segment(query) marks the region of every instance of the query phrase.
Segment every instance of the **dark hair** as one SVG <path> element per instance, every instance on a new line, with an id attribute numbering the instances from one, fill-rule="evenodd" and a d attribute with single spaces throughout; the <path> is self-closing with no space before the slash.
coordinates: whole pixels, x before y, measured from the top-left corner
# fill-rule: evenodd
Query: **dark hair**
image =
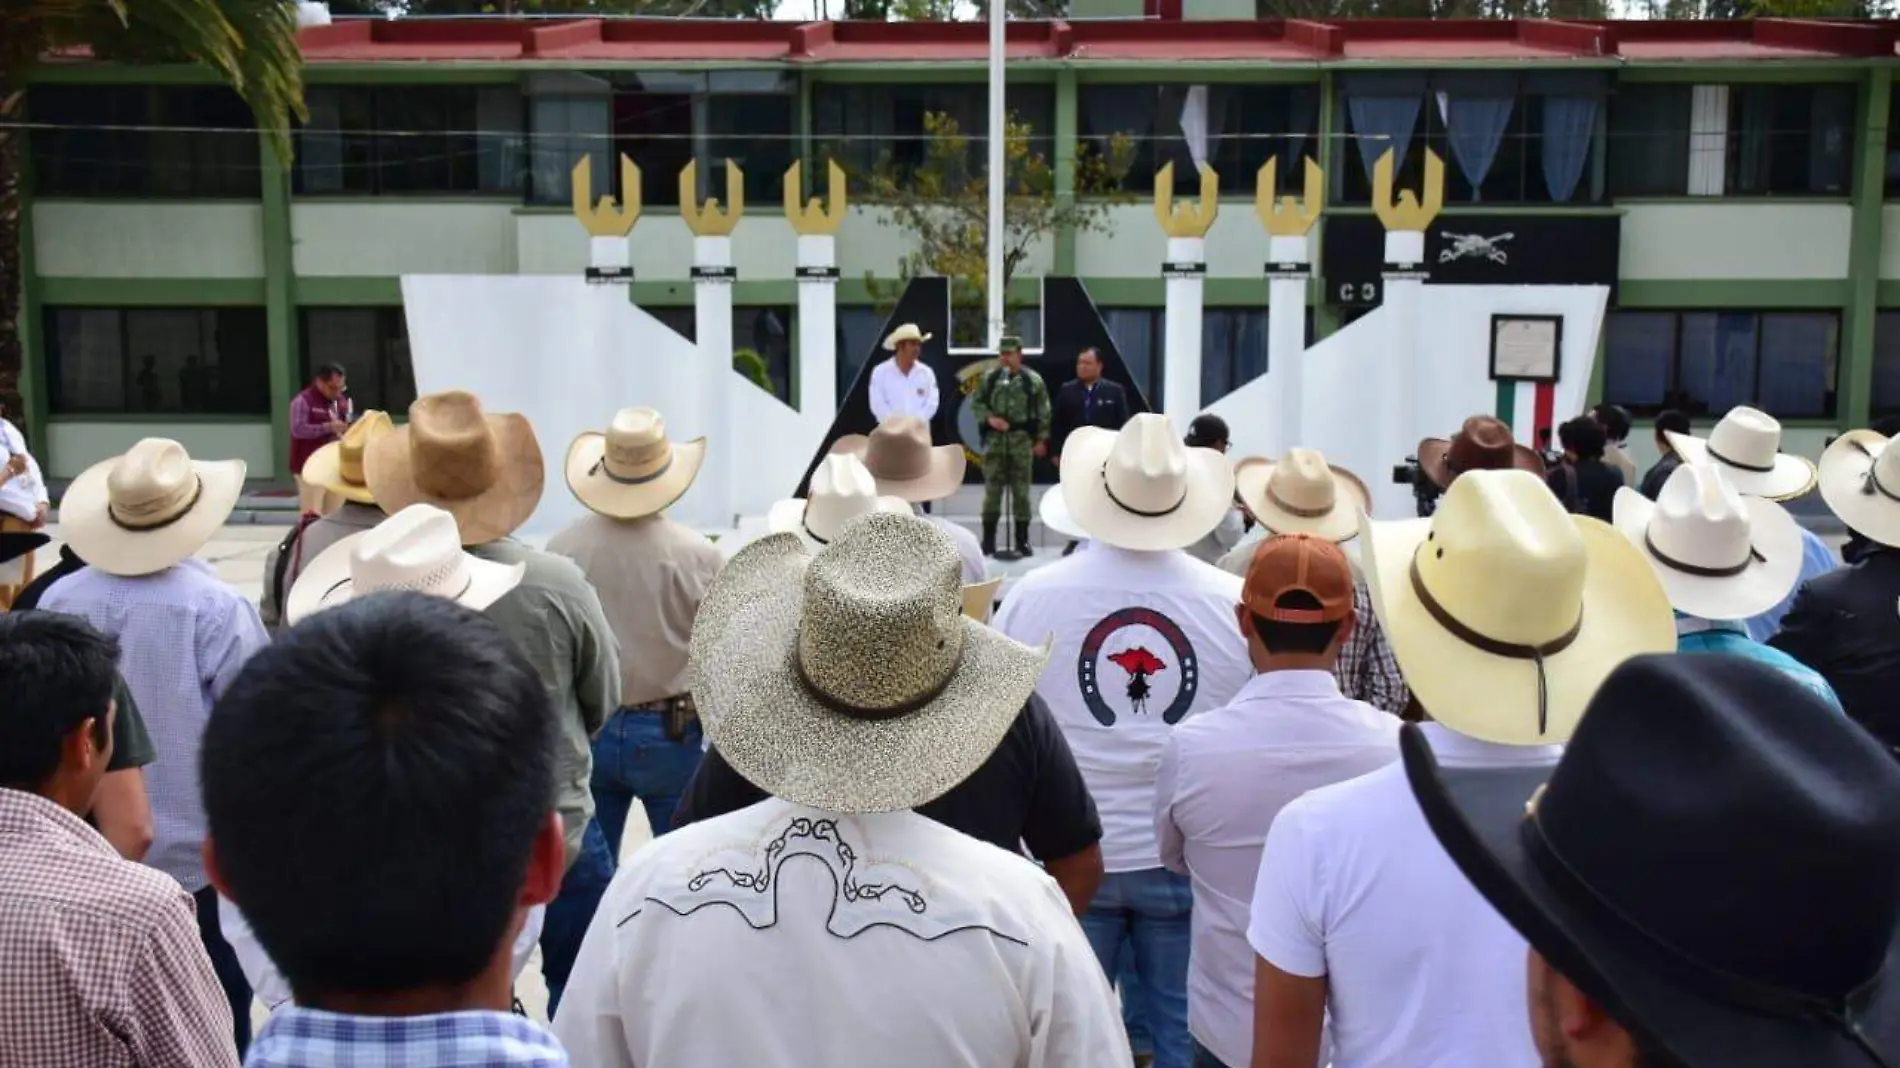
<path id="1" fill-rule="evenodd" d="M 75 616 L 39 611 L 0 613 L 0 784 L 32 791 L 45 784 L 60 770 L 63 743 L 87 720 L 94 721 L 93 739 L 102 750 L 109 740 L 108 714 L 118 681 L 119 644 Z"/>
<path id="2" fill-rule="evenodd" d="M 1598 423 L 1602 425 L 1610 441 L 1619 442 L 1627 439 L 1632 429 L 1632 420 L 1628 411 L 1620 405 L 1608 403 L 1601 403 L 1592 408 L 1592 414 Z"/>
<path id="3" fill-rule="evenodd" d="M 1681 434 L 1688 434 L 1692 428 L 1689 416 L 1680 410 L 1670 409 L 1659 412 L 1654 421 L 1654 430 L 1659 437 L 1665 432 L 1671 432 Z"/>
<path id="4" fill-rule="evenodd" d="M 1605 428 L 1590 416 L 1580 416 L 1561 425 L 1558 430 L 1558 436 L 1565 450 L 1576 454 L 1578 458 L 1588 460 L 1601 460 L 1607 443 Z"/>
<path id="5" fill-rule="evenodd" d="M 1190 447 L 1214 447 L 1219 444 L 1231 441 L 1228 424 L 1219 415 L 1203 414 L 1193 418 L 1185 439 L 1185 444 Z"/>
<path id="6" fill-rule="evenodd" d="M 316 368 L 315 379 L 325 381 L 346 375 L 346 371 L 341 365 L 334 363 L 325 363 Z"/>
<path id="7" fill-rule="evenodd" d="M 377 594 L 313 616 L 252 658 L 214 708 L 204 735 L 201 762 L 204 801 L 220 874 L 264 948 L 301 998 L 313 991 L 383 992 L 470 981 L 488 966 L 507 937 L 538 836 L 554 808 L 556 714 L 533 667 L 493 621 L 444 599 L 394 592 Z"/>
<path id="8" fill-rule="evenodd" d="M 1100 351 L 1096 346 L 1084 346 L 1078 353 L 1077 358 L 1079 359 L 1083 356 L 1091 356 L 1097 360 L 1097 362 L 1102 362 Z"/>
<path id="9" fill-rule="evenodd" d="M 1256 613 L 1252 617 L 1255 633 L 1269 653 L 1319 655 L 1329 647 L 1340 629 L 1341 621 L 1321 623 L 1293 623 L 1270 620 Z M 1276 608 L 1315 610 L 1323 607 L 1318 599 L 1305 591 L 1294 590 L 1283 594 L 1273 603 Z"/>

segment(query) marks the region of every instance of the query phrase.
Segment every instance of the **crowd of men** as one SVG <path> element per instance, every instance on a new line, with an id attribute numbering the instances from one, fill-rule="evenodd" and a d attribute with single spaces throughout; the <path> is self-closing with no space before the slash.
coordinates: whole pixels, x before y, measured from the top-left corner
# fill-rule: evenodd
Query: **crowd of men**
<path id="1" fill-rule="evenodd" d="M 587 514 L 536 549 L 516 537 L 545 495 L 543 449 L 529 421 L 454 391 L 336 424 L 298 472 L 316 513 L 272 553 L 261 612 L 196 557 L 236 506 L 246 470 L 153 438 L 84 472 L 63 494 L 58 525 L 68 550 L 0 623 L 0 1066 L 186 1066 L 1061 1068 L 1533 1068 L 1900 1066 L 1900 734 L 1900 451 L 1872 429 L 1842 435 L 1816 464 L 1781 451 L 1779 424 L 1751 408 L 1729 412 L 1706 438 L 1664 426 L 1665 462 L 1642 485 L 1604 449 L 1629 433 L 1609 412 L 1566 425 L 1554 467 L 1486 416 L 1419 447 L 1420 471 L 1444 491 L 1432 517 L 1373 520 L 1365 483 L 1312 449 L 1232 460 L 1224 425 L 1106 412 L 1085 366 L 1055 404 L 1009 361 L 985 409 L 995 449 L 1038 456 L 1059 412 L 1058 477 L 1039 510 L 1081 545 L 997 591 L 969 532 L 920 511 L 961 485 L 967 458 L 906 409 L 835 445 L 801 497 L 772 508 L 766 534 L 735 552 L 666 517 L 720 441 L 672 441 L 660 412 L 630 408 L 569 444 L 560 471 Z M 1852 533 L 1845 567 L 1799 525 L 1781 502 L 1815 488 Z M 551 997 L 546 1027 L 518 1011 L 513 985 L 537 948 Z M 912 364 L 880 384 L 882 404 L 928 403 Z M 621 859 L 635 801 L 656 838 Z"/>

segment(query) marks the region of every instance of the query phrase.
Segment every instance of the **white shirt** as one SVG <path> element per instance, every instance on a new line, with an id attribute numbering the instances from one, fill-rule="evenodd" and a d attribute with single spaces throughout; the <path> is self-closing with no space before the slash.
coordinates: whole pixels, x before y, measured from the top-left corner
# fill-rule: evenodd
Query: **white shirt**
<path id="1" fill-rule="evenodd" d="M 591 923 L 553 1026 L 574 1064 L 602 1068 L 686 1065 L 756 1068 L 1098 1068 L 1132 1062 L 1123 1024 L 1102 969 L 1056 883 L 1029 861 L 909 812 L 844 816 L 772 799 L 677 831 L 650 842 L 620 868 Z"/>
<path id="2" fill-rule="evenodd" d="M 20 519 L 31 520 L 36 517 L 38 506 L 49 502 L 49 495 L 39 465 L 28 449 L 23 436 L 16 426 L 6 419 L 0 419 L 0 469 L 4 469 L 15 454 L 26 457 L 26 470 L 0 486 L 0 511 Z"/>
<path id="3" fill-rule="evenodd" d="M 987 579 L 987 566 L 980 543 L 976 535 L 961 525 L 942 517 L 932 515 L 923 517 L 929 522 L 945 530 L 956 542 L 958 550 L 963 559 L 963 584 L 968 585 L 980 583 Z M 913 508 L 914 512 L 922 513 L 920 508 Z"/>
<path id="4" fill-rule="evenodd" d="M 1530 1068 L 1541 1063 L 1525 1019 L 1525 942 L 1471 886 L 1432 834 L 1410 790 L 1402 764 L 1395 763 L 1361 778 L 1312 792 L 1283 809 L 1268 835 L 1257 881 L 1248 938 L 1256 953 L 1283 971 L 1303 977 L 1327 977 L 1332 1068 Z M 1441 765 L 1468 767 L 1554 766 L 1561 747 L 1507 747 L 1470 739 L 1433 723 L 1423 727 Z"/>
<path id="5" fill-rule="evenodd" d="M 1193 885 L 1192 949 L 1188 979 L 1189 1021 L 1191 1033 L 1226 1065 L 1247 1065 L 1252 1057 L 1254 954 L 1245 937 L 1263 845 L 1278 812 L 1308 791 L 1368 774 L 1396 760 L 1400 720 L 1372 706 L 1343 696 L 1330 672 L 1279 671 L 1253 677 L 1230 705 L 1190 719 L 1175 730 L 1165 751 L 1158 779 L 1156 826 L 1163 866 L 1191 877 Z"/>
<path id="6" fill-rule="evenodd" d="M 1038 646 L 1052 636 L 1056 644 L 1037 689 L 1056 717 L 1095 800 L 1104 828 L 1102 847 L 1106 872 L 1154 870 L 1161 865 L 1155 834 L 1156 778 L 1171 729 L 1185 717 L 1229 703 L 1253 672 L 1235 616 L 1242 580 L 1180 552 L 1136 552 L 1101 544 L 1035 570 L 1014 583 L 992 625 L 1016 640 Z"/>
<path id="7" fill-rule="evenodd" d="M 869 388 L 869 403 L 874 418 L 880 423 L 893 415 L 914 415 L 929 421 L 936 413 L 939 403 L 939 389 L 935 371 L 920 359 L 913 364 L 908 375 L 899 368 L 896 358 L 891 357 L 878 364 L 873 370 Z"/>

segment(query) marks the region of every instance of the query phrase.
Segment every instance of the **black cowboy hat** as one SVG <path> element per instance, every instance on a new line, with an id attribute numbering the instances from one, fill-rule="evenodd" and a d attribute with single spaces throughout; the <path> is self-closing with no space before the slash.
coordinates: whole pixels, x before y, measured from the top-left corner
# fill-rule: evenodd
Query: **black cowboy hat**
<path id="1" fill-rule="evenodd" d="M 0 536 L 0 563 L 6 563 L 33 552 L 50 542 L 50 536 L 40 532 L 2 532 Z"/>
<path id="2" fill-rule="evenodd" d="M 1784 673 L 1753 661 L 1705 654 L 1634 657 L 1610 675 L 1592 701 L 1558 766 L 1551 768 L 1440 768 L 1423 733 L 1406 726 L 1401 745 L 1408 778 L 1431 829 L 1469 880 L 1550 964 L 1634 1034 L 1696 1068 L 1875 1068 L 1900 1066 L 1900 789 L 1900 767 L 1868 734 Z"/>

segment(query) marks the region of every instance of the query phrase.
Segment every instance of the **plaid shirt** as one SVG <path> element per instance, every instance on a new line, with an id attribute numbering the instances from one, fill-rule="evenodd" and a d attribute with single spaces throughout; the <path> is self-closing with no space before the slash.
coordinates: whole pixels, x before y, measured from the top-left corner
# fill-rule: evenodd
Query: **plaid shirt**
<path id="1" fill-rule="evenodd" d="M 571 1068 L 561 1044 L 548 1032 L 528 1019 L 500 1012 L 476 1011 L 409 1017 L 367 1017 L 343 1015 L 287 1005 L 269 1019 L 251 1046 L 244 1068 Z"/>
<path id="2" fill-rule="evenodd" d="M 1399 665 L 1379 623 L 1365 581 L 1358 581 L 1355 587 L 1355 608 L 1357 624 L 1344 643 L 1335 668 L 1335 675 L 1344 694 L 1396 715 L 1401 714 L 1408 705 L 1410 694 Z"/>
<path id="3" fill-rule="evenodd" d="M 229 1006 L 200 940 L 193 901 L 170 876 L 121 859 L 106 840 L 77 816 L 52 801 L 29 793 L 0 787 L 0 1068 L 176 1066 L 236 1068 Z"/>

